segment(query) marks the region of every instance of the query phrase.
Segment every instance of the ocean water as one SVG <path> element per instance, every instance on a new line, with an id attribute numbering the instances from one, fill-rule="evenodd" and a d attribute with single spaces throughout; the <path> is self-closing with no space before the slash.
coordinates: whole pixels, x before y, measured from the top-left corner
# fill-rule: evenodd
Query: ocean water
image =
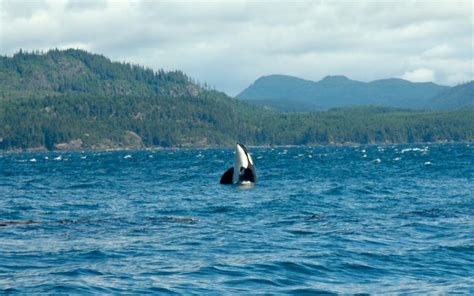
<path id="1" fill-rule="evenodd" d="M 0 293 L 90 293 L 233 294 L 392 293 L 453 293 L 474 294 L 474 146 L 467 144 L 389 146 L 250 148 L 259 174 L 259 184 L 249 187 L 219 185 L 219 177 L 233 162 L 233 149 L 169 149 L 150 151 L 12 153 L 0 153 Z"/>

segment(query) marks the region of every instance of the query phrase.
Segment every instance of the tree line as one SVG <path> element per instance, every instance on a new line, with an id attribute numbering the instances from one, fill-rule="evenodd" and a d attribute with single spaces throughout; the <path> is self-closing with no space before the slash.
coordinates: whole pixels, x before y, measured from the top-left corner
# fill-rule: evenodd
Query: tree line
<path id="1" fill-rule="evenodd" d="M 238 141 L 253 145 L 295 145 L 353 143 L 408 143 L 446 141 L 474 141 L 474 110 L 440 112 L 414 111 L 375 107 L 342 108 L 316 113 L 281 113 L 264 110 L 226 97 L 216 91 L 205 91 L 201 97 L 175 97 L 163 96 L 139 97 L 118 96 L 114 97 L 99 97 L 84 95 L 49 96 L 42 98 L 27 98 L 0 102 L 0 149 L 24 149 L 41 147 L 52 150 L 60 143 L 67 143 L 73 140 L 80 140 L 82 144 L 81 148 L 114 148 L 131 146 L 127 135 L 134 134 L 139 140 L 133 145 L 141 147 L 166 147 L 230 145 Z"/>

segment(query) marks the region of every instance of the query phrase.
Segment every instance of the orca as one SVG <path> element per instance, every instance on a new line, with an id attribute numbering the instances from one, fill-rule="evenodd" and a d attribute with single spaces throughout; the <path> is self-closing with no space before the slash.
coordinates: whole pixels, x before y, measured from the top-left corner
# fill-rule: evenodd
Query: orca
<path id="1" fill-rule="evenodd" d="M 243 144 L 237 143 L 236 148 L 233 167 L 229 168 L 223 175 L 220 180 L 220 184 L 241 184 L 256 183 L 257 177 L 254 163 L 247 149 Z"/>

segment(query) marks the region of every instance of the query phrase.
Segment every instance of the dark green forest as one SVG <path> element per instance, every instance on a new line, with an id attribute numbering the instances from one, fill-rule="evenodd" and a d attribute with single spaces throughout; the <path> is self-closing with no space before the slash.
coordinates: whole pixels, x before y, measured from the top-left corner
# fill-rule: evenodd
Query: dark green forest
<path id="1" fill-rule="evenodd" d="M 265 109 L 233 98 L 195 82 L 180 71 L 155 71 L 133 64 L 112 62 L 103 56 L 93 54 L 80 50 L 53 50 L 46 53 L 18 53 L 12 57 L 0 57 L 0 150 L 29 149 L 96 149 L 156 147 L 220 146 L 233 144 L 238 141 L 251 145 L 292 145 L 358 143 L 408 143 L 446 141 L 474 141 L 474 108 L 457 111 L 418 111 L 379 107 L 357 107 L 332 109 L 328 111 L 309 113 L 282 113 Z"/>

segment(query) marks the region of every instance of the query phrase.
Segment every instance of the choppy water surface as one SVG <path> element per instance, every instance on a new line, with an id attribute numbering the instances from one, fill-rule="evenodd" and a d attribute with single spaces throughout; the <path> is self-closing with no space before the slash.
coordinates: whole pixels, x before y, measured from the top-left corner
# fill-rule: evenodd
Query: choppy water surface
<path id="1" fill-rule="evenodd" d="M 197 149 L 142 151 L 43 153 L 0 153 L 0 291 L 27 293 L 82 292 L 114 293 L 129 292 L 218 294 L 293 293 L 331 292 L 336 293 L 374 292 L 379 293 L 474 293 L 474 147 L 468 144 L 445 145 L 399 146 L 250 148 L 259 174 L 259 183 L 253 187 L 224 186 L 218 183 L 220 176 L 232 163 L 233 149 Z"/>

